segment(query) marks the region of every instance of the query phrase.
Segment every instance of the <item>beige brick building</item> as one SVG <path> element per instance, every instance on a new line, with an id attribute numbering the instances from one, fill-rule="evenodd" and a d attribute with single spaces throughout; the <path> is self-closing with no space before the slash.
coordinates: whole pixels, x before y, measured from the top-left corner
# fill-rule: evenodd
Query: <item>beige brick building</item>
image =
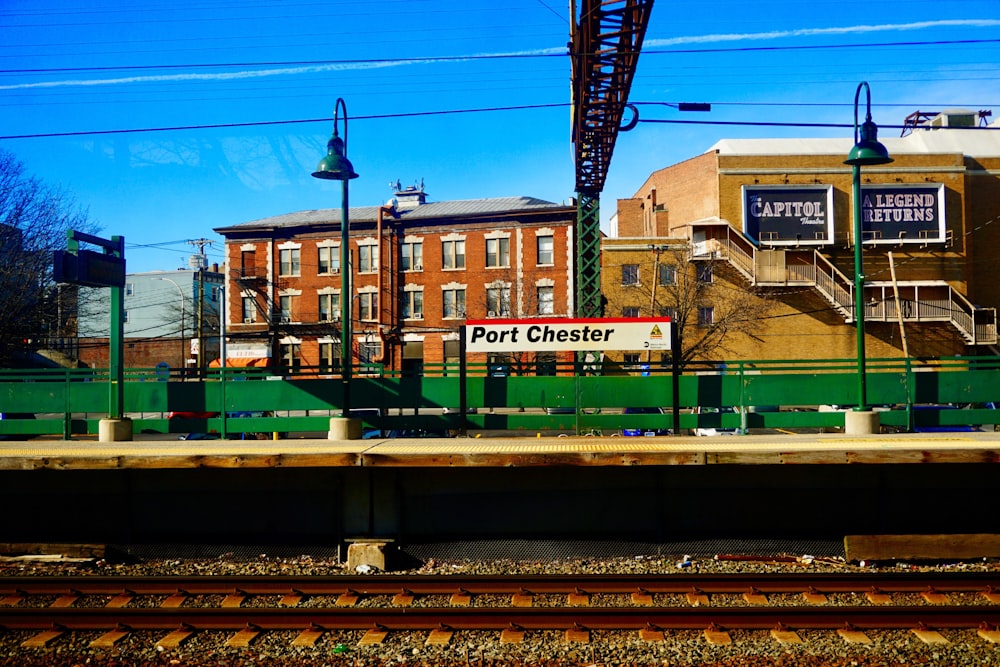
<path id="1" fill-rule="evenodd" d="M 375 367 L 411 373 L 441 373 L 441 365 L 459 363 L 459 327 L 468 319 L 552 317 L 569 317 L 574 309 L 573 227 L 577 208 L 526 197 L 428 202 L 422 187 L 400 188 L 390 206 L 352 208 L 349 213 L 350 237 L 353 356 L 362 373 Z M 226 299 L 229 364 L 269 365 L 291 372 L 339 374 L 341 298 L 340 209 L 331 209 L 287 214 L 214 230 L 226 237 Z M 554 362 L 568 360 L 550 353 L 519 360 L 529 372 L 550 373 Z M 487 359 L 472 355 L 469 363 L 511 363 L 510 358 Z"/>
<path id="2" fill-rule="evenodd" d="M 722 140 L 705 153 L 651 174 L 631 199 L 620 200 L 611 236 L 603 245 L 602 285 L 612 315 L 622 306 L 643 317 L 658 309 L 677 307 L 675 289 L 659 281 L 659 298 L 627 283 L 635 272 L 652 280 L 667 259 L 660 246 L 683 244 L 683 252 L 670 252 L 678 275 L 710 273 L 713 281 L 698 295 L 695 321 L 688 320 L 684 348 L 726 326 L 725 342 L 695 357 L 722 359 L 853 358 L 856 354 L 853 299 L 854 255 L 851 166 L 843 164 L 854 142 L 849 139 Z M 1000 243 L 1000 138 L 998 123 L 985 130 L 975 129 L 975 113 L 956 110 L 923 121 L 898 138 L 879 137 L 895 162 L 862 169 L 862 227 L 866 345 L 868 358 L 902 357 L 904 335 L 910 357 L 993 353 L 996 343 L 996 309 L 1000 304 L 1000 283 L 994 276 L 1000 265 L 993 251 Z M 739 328 L 719 317 L 719 307 L 734 290 L 753 295 L 755 304 L 742 302 L 755 326 Z M 620 264 L 639 265 L 621 274 Z"/>

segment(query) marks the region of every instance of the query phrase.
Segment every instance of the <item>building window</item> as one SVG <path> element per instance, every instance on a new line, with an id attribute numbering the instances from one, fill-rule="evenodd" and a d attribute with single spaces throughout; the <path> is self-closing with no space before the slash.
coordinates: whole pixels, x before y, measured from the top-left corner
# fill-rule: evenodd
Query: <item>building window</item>
<path id="1" fill-rule="evenodd" d="M 673 286 L 676 282 L 676 266 L 660 265 L 658 268 L 658 282 L 660 286 Z"/>
<path id="2" fill-rule="evenodd" d="M 300 276 L 300 248 L 286 248 L 279 251 L 279 259 L 280 263 L 279 272 L 282 276 Z"/>
<path id="3" fill-rule="evenodd" d="M 126 283 L 125 288 L 125 296 L 133 296 L 135 293 L 135 287 L 134 283 Z"/>
<path id="4" fill-rule="evenodd" d="M 255 297 L 251 296 L 242 296 L 242 318 L 244 323 L 251 323 L 256 321 L 257 310 Z"/>
<path id="5" fill-rule="evenodd" d="M 245 250 L 241 252 L 241 277 L 256 277 L 256 253 L 252 250 Z"/>
<path id="6" fill-rule="evenodd" d="M 360 343 L 358 348 L 359 352 L 359 371 L 362 373 L 374 373 L 378 371 L 378 363 L 376 360 L 381 357 L 381 343 L 376 339 L 372 340 L 365 340 Z"/>
<path id="7" fill-rule="evenodd" d="M 699 267 L 698 272 L 698 281 L 704 283 L 712 283 L 714 280 L 713 268 L 711 264 L 706 264 Z"/>
<path id="8" fill-rule="evenodd" d="M 409 242 L 401 244 L 401 270 L 406 271 L 422 271 L 422 242 Z"/>
<path id="9" fill-rule="evenodd" d="M 538 315 L 554 314 L 554 287 L 550 286 L 538 286 L 537 291 Z"/>
<path id="10" fill-rule="evenodd" d="M 339 273 L 340 265 L 339 246 L 322 246 L 318 248 L 318 274 L 334 274 Z"/>
<path id="11" fill-rule="evenodd" d="M 487 288 L 486 293 L 487 301 L 486 305 L 487 309 L 487 317 L 510 317 L 510 287 L 502 286 L 504 287 L 493 287 Z"/>
<path id="12" fill-rule="evenodd" d="M 639 264 L 626 264 L 621 266 L 622 285 L 639 285 Z"/>
<path id="13" fill-rule="evenodd" d="M 339 373 L 341 369 L 341 350 L 340 343 L 324 342 L 319 345 L 320 350 L 319 369 L 320 373 Z"/>
<path id="14" fill-rule="evenodd" d="M 210 291 L 210 300 L 214 302 L 218 302 L 221 288 L 218 286 L 211 286 Z"/>
<path id="15" fill-rule="evenodd" d="M 371 244 L 369 245 L 359 245 L 358 252 L 358 273 L 371 273 L 377 271 L 379 259 L 378 254 L 378 249 L 376 245 Z"/>
<path id="16" fill-rule="evenodd" d="M 640 316 L 640 308 L 636 306 L 626 306 L 622 308 L 622 317 L 627 318 L 636 318 Z"/>
<path id="17" fill-rule="evenodd" d="M 341 311 L 340 302 L 340 297 L 339 293 L 319 294 L 319 321 L 326 322 L 339 320 Z"/>
<path id="18" fill-rule="evenodd" d="M 460 342 L 456 340 L 445 340 L 443 343 L 443 348 L 444 362 L 446 365 L 446 370 L 449 365 L 450 366 L 457 368 L 460 363 Z"/>
<path id="19" fill-rule="evenodd" d="M 702 307 L 698 309 L 698 326 L 703 327 L 711 326 L 714 322 L 714 307 Z"/>
<path id="20" fill-rule="evenodd" d="M 282 367 L 291 372 L 299 372 L 301 362 L 300 351 L 300 344 L 296 343 L 280 343 L 281 362 Z"/>
<path id="21" fill-rule="evenodd" d="M 486 267 L 510 267 L 510 240 L 507 238 L 491 238 L 486 240 Z"/>
<path id="22" fill-rule="evenodd" d="M 465 269 L 465 240 L 451 240 L 442 242 L 442 255 L 443 253 L 442 265 L 444 269 Z"/>
<path id="23" fill-rule="evenodd" d="M 659 308 L 659 315 L 662 317 L 666 317 L 671 319 L 672 321 L 676 319 L 676 312 L 674 308 L 665 306 Z"/>
<path id="24" fill-rule="evenodd" d="M 463 287 L 458 289 L 449 289 L 443 290 L 443 318 L 464 318 L 466 314 L 466 291 Z"/>
<path id="25" fill-rule="evenodd" d="M 537 244 L 537 265 L 554 265 L 554 247 L 553 236 L 549 235 L 544 236 L 538 236 L 536 240 Z"/>
<path id="26" fill-rule="evenodd" d="M 423 318 L 423 290 L 410 290 L 403 293 L 402 306 L 402 313 L 403 319 L 419 320 Z"/>
<path id="27" fill-rule="evenodd" d="M 130 321 L 129 312 L 128 310 L 124 310 L 123 313 L 123 323 L 127 324 Z"/>
<path id="28" fill-rule="evenodd" d="M 292 318 L 292 296 L 284 295 L 279 297 L 280 319 L 280 323 L 289 323 Z"/>
<path id="29" fill-rule="evenodd" d="M 378 310 L 378 295 L 374 292 L 364 292 L 359 294 L 359 319 L 363 321 L 375 321 Z"/>
<path id="30" fill-rule="evenodd" d="M 626 368 L 630 368 L 637 369 L 641 366 L 640 355 L 639 353 L 623 353 L 623 363 Z"/>

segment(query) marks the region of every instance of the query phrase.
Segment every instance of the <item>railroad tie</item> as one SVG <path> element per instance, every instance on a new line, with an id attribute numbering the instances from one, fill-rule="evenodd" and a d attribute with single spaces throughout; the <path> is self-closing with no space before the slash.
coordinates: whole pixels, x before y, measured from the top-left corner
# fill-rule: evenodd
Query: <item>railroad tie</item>
<path id="1" fill-rule="evenodd" d="M 261 630 L 255 626 L 248 624 L 248 626 L 238 632 L 226 642 L 227 647 L 240 648 L 246 648 L 261 632 Z"/>
<path id="2" fill-rule="evenodd" d="M 61 629 L 52 629 L 37 634 L 21 643 L 21 646 L 25 648 L 44 648 L 51 642 L 64 634 L 65 630 Z"/>
<path id="3" fill-rule="evenodd" d="M 360 597 L 358 593 L 349 589 L 341 594 L 335 602 L 336 607 L 354 606 L 358 601 Z"/>
<path id="4" fill-rule="evenodd" d="M 114 597 L 107 603 L 106 608 L 122 608 L 126 607 L 131 603 L 133 596 L 130 592 L 125 592 Z"/>
<path id="5" fill-rule="evenodd" d="M 461 588 L 460 590 L 452 594 L 450 598 L 450 604 L 453 606 L 470 606 L 472 597 L 471 593 Z"/>
<path id="6" fill-rule="evenodd" d="M 653 596 L 646 590 L 641 588 L 631 593 L 631 599 L 633 604 L 641 606 L 653 606 Z"/>
<path id="7" fill-rule="evenodd" d="M 727 645 L 733 643 L 729 633 L 713 623 L 704 631 L 703 635 L 708 643 L 716 645 Z"/>
<path id="8" fill-rule="evenodd" d="M 175 649 L 194 634 L 194 630 L 187 626 L 185 626 L 171 632 L 156 643 L 156 647 L 165 650 Z"/>
<path id="9" fill-rule="evenodd" d="M 696 607 L 709 604 L 709 597 L 698 589 L 694 589 L 686 594 L 686 598 L 689 604 Z"/>
<path id="10" fill-rule="evenodd" d="M 911 630 L 914 635 L 926 644 L 932 645 L 937 644 L 948 644 L 949 642 L 945 637 L 938 632 L 927 627 L 921 623 L 918 627 Z"/>
<path id="11" fill-rule="evenodd" d="M 223 600 L 220 607 L 227 608 L 240 608 L 247 596 L 242 591 L 238 591 L 227 595 Z"/>
<path id="12" fill-rule="evenodd" d="M 311 628 L 304 630 L 292 641 L 291 645 L 298 647 L 313 647 L 325 630 L 316 626 L 312 626 Z"/>
<path id="13" fill-rule="evenodd" d="M 791 630 L 786 626 L 780 623 L 770 631 L 772 637 L 781 644 L 802 644 L 802 639 L 795 631 Z"/>
<path id="14" fill-rule="evenodd" d="M 519 592 L 512 595 L 511 604 L 514 607 L 529 607 L 533 606 L 533 597 L 531 593 L 522 588 Z"/>
<path id="15" fill-rule="evenodd" d="M 383 626 L 377 626 L 366 631 L 366 632 L 359 641 L 359 646 L 380 644 L 384 641 L 388 634 L 388 632 Z"/>
<path id="16" fill-rule="evenodd" d="M 664 641 L 665 637 L 663 630 L 651 625 L 647 625 L 647 627 L 640 630 L 639 635 L 640 639 L 644 641 L 656 642 L 660 642 Z"/>
<path id="17" fill-rule="evenodd" d="M 293 592 L 282 597 L 280 601 L 280 605 L 286 607 L 293 607 L 297 606 L 302 600 L 304 596 L 297 592 Z"/>
<path id="18" fill-rule="evenodd" d="M 501 631 L 500 643 L 520 643 L 524 641 L 525 631 L 519 626 L 512 625 L 512 626 Z"/>
<path id="19" fill-rule="evenodd" d="M 181 607 L 187 598 L 187 593 L 179 590 L 178 592 L 170 596 L 163 601 L 160 606 L 163 608 L 177 608 Z"/>
<path id="20" fill-rule="evenodd" d="M 4 597 L 0 597 L 0 607 L 10 606 L 11 607 L 16 606 L 21 603 L 24 599 L 22 594 L 17 593 L 6 595 Z"/>
<path id="21" fill-rule="evenodd" d="M 1000 643 L 1000 630 L 993 626 L 985 623 L 979 627 L 977 631 L 978 636 L 990 643 Z"/>
<path id="22" fill-rule="evenodd" d="M 392 604 L 396 606 L 409 607 L 413 602 L 415 597 L 412 592 L 404 589 L 393 597 Z"/>
<path id="23" fill-rule="evenodd" d="M 813 588 L 811 588 L 802 594 L 805 601 L 810 604 L 826 604 L 828 600 L 827 596 Z"/>
<path id="24" fill-rule="evenodd" d="M 88 644 L 90 648 L 112 648 L 118 642 L 130 633 L 132 630 L 119 627 L 118 629 L 109 631 Z"/>
<path id="25" fill-rule="evenodd" d="M 761 593 L 758 589 L 752 588 L 744 593 L 743 598 L 748 604 L 757 605 L 766 605 L 769 603 L 766 595 Z"/>
<path id="26" fill-rule="evenodd" d="M 578 588 L 573 593 L 569 593 L 567 597 L 567 604 L 570 606 L 590 606 L 590 596 L 584 591 Z"/>
<path id="27" fill-rule="evenodd" d="M 438 628 L 431 630 L 428 637 L 425 642 L 425 645 L 447 645 L 455 632 L 449 627 L 443 625 Z"/>
<path id="28" fill-rule="evenodd" d="M 891 599 L 889 595 L 876 588 L 872 589 L 865 594 L 867 598 L 872 604 L 879 605 L 886 605 L 891 604 Z"/>
<path id="29" fill-rule="evenodd" d="M 848 643 L 861 644 L 871 644 L 872 640 L 862 631 L 850 624 L 837 630 L 838 635 Z"/>
<path id="30" fill-rule="evenodd" d="M 565 635 L 565 641 L 568 643 L 590 643 L 590 631 L 576 623 L 574 627 L 567 629 Z"/>

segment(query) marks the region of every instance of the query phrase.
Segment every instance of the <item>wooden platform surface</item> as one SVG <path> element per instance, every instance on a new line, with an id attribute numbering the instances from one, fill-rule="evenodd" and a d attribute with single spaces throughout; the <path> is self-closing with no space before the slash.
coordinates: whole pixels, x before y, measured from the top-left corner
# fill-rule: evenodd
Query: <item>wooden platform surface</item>
<path id="1" fill-rule="evenodd" d="M 205 440 L 181 441 L 143 434 L 132 442 L 99 442 L 95 439 L 0 441 L 0 470 L 75 469 L 156 469 L 379 466 L 390 467 L 469 467 L 735 465 L 981 463 L 1000 463 L 1000 432 L 903 434 L 852 436 L 836 434 L 791 435 L 787 434 L 704 437 L 512 437 L 417 439 L 378 439 L 343 441 L 312 439 L 261 440 Z"/>

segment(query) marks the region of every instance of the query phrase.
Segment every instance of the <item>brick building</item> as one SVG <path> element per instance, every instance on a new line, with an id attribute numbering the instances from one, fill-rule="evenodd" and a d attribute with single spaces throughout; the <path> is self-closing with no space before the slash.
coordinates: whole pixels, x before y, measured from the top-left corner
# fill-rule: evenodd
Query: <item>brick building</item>
<path id="1" fill-rule="evenodd" d="M 442 364 L 458 364 L 460 327 L 466 319 L 551 317 L 570 316 L 574 309 L 573 227 L 577 208 L 526 197 L 428 202 L 422 187 L 399 188 L 387 206 L 352 208 L 349 212 L 352 304 L 353 360 L 361 373 L 377 368 L 410 373 L 440 372 Z M 339 373 L 341 294 L 340 209 L 291 213 L 214 230 L 225 237 L 226 261 L 227 364 L 273 365 L 289 372 Z M 533 372 L 549 372 L 556 355 L 541 354 L 527 362 Z M 469 358 L 469 362 L 511 363 L 510 359 Z"/>
<path id="2" fill-rule="evenodd" d="M 651 174 L 631 199 L 620 200 L 611 236 L 604 244 L 604 263 L 607 268 L 616 246 L 631 245 L 633 256 L 616 262 L 641 265 L 636 271 L 652 277 L 653 264 L 665 257 L 653 247 L 681 239 L 687 244 L 679 262 L 695 275 L 709 269 L 716 285 L 702 293 L 703 309 L 734 288 L 753 295 L 760 301 L 753 329 L 732 336 L 710 356 L 729 359 L 850 358 L 856 355 L 854 319 L 854 246 L 851 166 L 843 164 L 853 144 L 852 138 L 826 139 L 722 140 L 705 153 Z M 867 356 L 874 358 L 900 357 L 905 344 L 910 357 L 993 353 L 996 343 L 996 309 L 1000 304 L 1000 284 L 994 276 L 998 263 L 992 252 L 1000 243 L 1000 177 L 1000 136 L 996 122 L 987 130 L 976 129 L 976 113 L 956 110 L 930 115 L 914 115 L 901 138 L 881 138 L 894 162 L 862 169 L 862 239 Z M 622 293 L 622 273 L 604 270 L 602 278 L 606 296 Z M 709 316 L 688 331 L 696 337 L 714 330 Z M 649 302 L 635 314 L 647 315 L 654 302 Z"/>

